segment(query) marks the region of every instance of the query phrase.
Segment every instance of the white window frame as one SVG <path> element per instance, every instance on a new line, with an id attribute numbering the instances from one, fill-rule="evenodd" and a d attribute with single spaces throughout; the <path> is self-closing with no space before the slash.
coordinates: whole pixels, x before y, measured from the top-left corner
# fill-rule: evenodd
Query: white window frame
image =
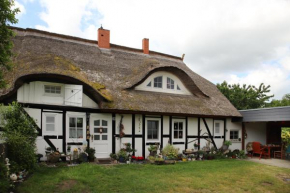
<path id="1" fill-rule="evenodd" d="M 100 142 L 105 141 L 109 141 L 109 136 L 110 138 L 109 133 L 109 120 L 102 118 L 98 118 L 100 119 L 94 119 L 93 122 L 92 127 L 93 125 L 93 134 L 94 136 L 92 137 L 95 137 L 95 135 L 99 135 L 100 136 L 100 139 L 99 140 L 93 139 L 94 141 L 98 141 Z M 95 132 L 94 131 L 95 128 L 101 129 L 100 128 L 104 129 L 105 128 L 107 129 L 107 133 L 100 133 L 98 134 Z M 98 121 L 98 120 L 100 121 L 100 125 L 99 126 L 95 126 L 94 121 Z M 107 135 L 107 139 L 105 140 L 101 139 L 101 138 L 103 135 Z M 107 126 L 103 126 L 102 123 L 102 121 L 106 121 L 107 122 Z"/>
<path id="2" fill-rule="evenodd" d="M 57 97 L 61 97 L 64 96 L 64 91 L 63 84 L 54 83 L 46 82 L 41 82 L 42 86 L 43 96 Z M 45 86 L 51 86 L 60 87 L 60 93 L 46 93 L 45 90 Z"/>
<path id="3" fill-rule="evenodd" d="M 145 136 L 147 141 L 150 142 L 155 142 L 160 143 L 161 137 L 161 118 L 145 118 Z M 148 121 L 158 121 L 158 124 L 157 139 L 148 139 Z"/>
<path id="4" fill-rule="evenodd" d="M 185 134 L 186 128 L 184 127 L 186 127 L 185 123 L 185 119 L 172 119 L 172 124 L 171 122 L 172 128 L 171 126 L 172 132 L 172 141 L 175 142 L 185 142 Z M 177 122 L 182 122 L 183 124 L 183 134 L 182 138 L 174 138 L 174 123 Z"/>
<path id="5" fill-rule="evenodd" d="M 214 120 L 213 123 L 213 136 L 224 136 L 224 126 L 225 122 L 222 120 Z M 219 123 L 219 133 L 216 133 L 216 123 Z"/>
<path id="6" fill-rule="evenodd" d="M 43 129 L 43 134 L 46 135 L 46 134 L 49 135 L 57 135 L 58 131 L 58 125 L 57 125 L 59 122 L 57 118 L 57 115 L 59 114 L 55 113 L 45 113 L 47 112 L 43 113 L 43 119 L 42 117 L 43 121 L 42 127 Z M 54 117 L 54 131 L 47 131 L 46 126 L 47 124 L 46 119 L 47 121 L 47 117 Z"/>
<path id="7" fill-rule="evenodd" d="M 67 142 L 84 142 L 82 141 L 86 140 L 86 114 L 84 113 L 71 112 L 67 112 L 66 121 L 67 125 L 66 123 L 66 131 L 67 135 L 66 136 Z M 81 138 L 69 138 L 70 130 L 69 120 L 71 117 L 74 118 L 83 118 L 83 137 Z"/>

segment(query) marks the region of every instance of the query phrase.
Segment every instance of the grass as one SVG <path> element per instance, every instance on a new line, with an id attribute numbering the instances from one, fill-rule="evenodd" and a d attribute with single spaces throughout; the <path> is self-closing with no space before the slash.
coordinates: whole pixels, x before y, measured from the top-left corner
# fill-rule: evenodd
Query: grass
<path id="1" fill-rule="evenodd" d="M 17 188 L 17 192 L 43 192 L 41 193 L 50 192 L 290 192 L 290 183 L 282 180 L 285 178 L 290 178 L 290 169 L 279 168 L 246 161 L 236 160 L 215 160 L 211 161 L 200 161 L 181 163 L 174 165 L 141 165 L 135 164 L 127 165 L 103 166 L 92 164 L 82 164 L 76 167 L 54 168 L 41 167 L 31 177 Z"/>

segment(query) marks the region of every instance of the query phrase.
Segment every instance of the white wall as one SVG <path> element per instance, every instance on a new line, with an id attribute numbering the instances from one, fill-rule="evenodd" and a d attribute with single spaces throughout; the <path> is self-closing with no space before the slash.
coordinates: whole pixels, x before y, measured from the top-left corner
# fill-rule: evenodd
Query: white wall
<path id="1" fill-rule="evenodd" d="M 64 93 L 65 84 L 47 82 L 37 81 L 33 81 L 35 82 L 26 83 L 20 87 L 17 91 L 17 101 L 20 102 L 28 103 L 47 104 L 60 105 L 64 105 L 65 101 L 64 100 Z M 93 101 L 93 100 L 83 93 L 82 96 L 82 107 L 97 108 L 98 108 L 98 104 Z M 46 84 L 50 85 L 61 86 L 61 94 L 50 94 L 44 93 L 44 85 L 48 85 Z"/>
<path id="2" fill-rule="evenodd" d="M 193 135 L 197 136 L 198 134 L 198 118 L 194 118 L 190 117 L 188 119 L 188 135 Z"/>
<path id="3" fill-rule="evenodd" d="M 251 142 L 256 141 L 261 143 L 265 145 L 266 143 L 266 122 L 257 122 L 255 123 L 245 123 L 245 127 L 247 134 L 247 139 L 245 139 L 245 148 L 247 144 L 249 142 Z"/>

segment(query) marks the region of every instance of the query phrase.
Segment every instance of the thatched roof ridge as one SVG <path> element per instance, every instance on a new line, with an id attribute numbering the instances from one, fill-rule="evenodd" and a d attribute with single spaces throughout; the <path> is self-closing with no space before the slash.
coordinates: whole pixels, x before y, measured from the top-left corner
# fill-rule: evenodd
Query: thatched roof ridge
<path id="1" fill-rule="evenodd" d="M 0 91 L 0 100 L 16 89 L 15 84 L 19 78 L 36 74 L 56 75 L 66 77 L 78 80 L 91 87 L 97 97 L 97 101 L 101 104 L 100 107 L 106 110 L 118 110 L 126 111 L 174 114 L 179 114 L 228 117 L 242 116 L 218 90 L 215 85 L 195 73 L 184 64 L 181 58 L 151 51 L 149 55 L 143 54 L 142 50 L 115 45 L 111 43 L 111 49 L 100 49 L 97 45 L 97 41 L 87 40 L 79 38 L 30 29 L 25 29 L 13 28 L 17 34 L 14 40 L 14 51 L 16 55 L 14 62 L 16 65 L 13 71 L 6 74 L 5 78 L 11 86 L 6 89 Z M 187 96 L 172 94 L 147 92 L 134 90 L 134 87 L 155 71 L 169 71 L 177 76 L 193 94 L 192 96 Z"/>

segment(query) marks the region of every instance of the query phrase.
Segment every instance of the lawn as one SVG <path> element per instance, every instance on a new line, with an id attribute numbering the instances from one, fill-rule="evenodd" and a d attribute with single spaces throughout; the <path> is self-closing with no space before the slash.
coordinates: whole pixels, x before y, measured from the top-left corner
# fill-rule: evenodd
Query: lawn
<path id="1" fill-rule="evenodd" d="M 283 180 L 290 177 L 290 169 L 281 168 L 259 164 L 247 161 L 235 160 L 215 160 L 211 161 L 198 161 L 182 163 L 178 163 L 174 165 L 137 165 L 139 164 L 124 165 L 104 166 L 92 164 L 82 164 L 76 167 L 54 168 L 41 167 L 26 181 L 17 188 L 17 192 L 43 192 L 104 192 L 290 192 L 290 183 Z"/>

